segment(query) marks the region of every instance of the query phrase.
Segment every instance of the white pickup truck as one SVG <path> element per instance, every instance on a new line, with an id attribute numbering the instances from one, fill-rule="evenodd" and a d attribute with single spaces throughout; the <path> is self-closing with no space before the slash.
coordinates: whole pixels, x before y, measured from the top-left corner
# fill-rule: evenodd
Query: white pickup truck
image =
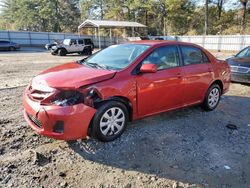
<path id="1" fill-rule="evenodd" d="M 84 55 L 91 55 L 94 48 L 94 45 L 91 39 L 64 39 L 63 43 L 52 47 L 51 50 L 51 54 L 54 55 L 64 56 L 68 54 L 75 53 L 81 54 Z"/>

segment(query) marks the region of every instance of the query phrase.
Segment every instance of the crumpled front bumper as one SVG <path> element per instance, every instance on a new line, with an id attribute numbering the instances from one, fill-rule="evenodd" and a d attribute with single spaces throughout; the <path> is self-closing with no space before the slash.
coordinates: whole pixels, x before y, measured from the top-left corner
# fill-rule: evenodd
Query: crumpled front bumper
<path id="1" fill-rule="evenodd" d="M 24 91 L 23 97 L 24 115 L 25 119 L 31 128 L 38 133 L 42 135 L 56 139 L 65 140 L 73 140 L 82 138 L 86 138 L 89 126 L 92 118 L 97 110 L 93 108 L 85 105 L 83 103 L 71 106 L 44 105 L 41 105 L 40 102 L 34 101 L 28 97 L 27 93 Z"/>

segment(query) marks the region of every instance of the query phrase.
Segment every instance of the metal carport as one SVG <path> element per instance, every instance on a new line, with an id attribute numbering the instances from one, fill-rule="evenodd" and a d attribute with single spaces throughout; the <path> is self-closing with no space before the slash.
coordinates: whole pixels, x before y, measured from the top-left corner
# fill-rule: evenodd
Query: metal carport
<path id="1" fill-rule="evenodd" d="M 98 30 L 98 34 L 99 48 L 101 48 L 100 32 L 100 28 L 109 28 L 110 30 L 110 38 L 112 33 L 111 29 L 114 28 L 132 28 L 132 34 L 134 37 L 134 28 L 144 28 L 148 27 L 144 25 L 136 22 L 123 21 L 119 21 L 101 20 L 88 20 L 88 19 L 83 22 L 83 23 L 78 26 L 78 34 L 81 28 L 97 28 Z"/>

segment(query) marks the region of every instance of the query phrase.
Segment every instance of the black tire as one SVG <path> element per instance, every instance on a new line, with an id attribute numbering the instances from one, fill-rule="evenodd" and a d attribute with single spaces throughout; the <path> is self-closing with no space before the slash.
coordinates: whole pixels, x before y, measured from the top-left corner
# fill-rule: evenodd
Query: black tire
<path id="1" fill-rule="evenodd" d="M 15 51 L 17 49 L 15 47 L 11 46 L 10 48 L 9 46 L 9 51 Z"/>
<path id="2" fill-rule="evenodd" d="M 220 101 L 221 93 L 221 89 L 219 85 L 215 84 L 214 84 L 210 86 L 206 94 L 203 102 L 201 106 L 205 111 L 211 111 L 215 109 L 219 103 Z M 214 101 L 217 101 L 213 103 L 210 101 L 213 101 L 211 95 L 214 93 L 212 92 L 217 93 L 213 91 L 218 91 L 218 97 L 216 97 L 215 93 L 214 96 Z"/>
<path id="3" fill-rule="evenodd" d="M 61 56 L 66 56 L 66 50 L 64 49 L 59 49 L 58 51 L 58 55 Z"/>
<path id="4" fill-rule="evenodd" d="M 117 138 L 120 137 L 126 128 L 128 121 L 128 110 L 124 104 L 120 102 L 116 101 L 109 101 L 104 103 L 99 106 L 92 121 L 91 128 L 91 136 L 96 138 L 101 141 L 106 142 L 112 141 Z M 122 126 L 121 127 L 120 131 L 114 124 L 113 126 L 111 121 L 116 122 L 113 118 L 109 120 L 105 118 L 105 114 L 112 114 L 112 109 L 115 109 L 114 113 L 117 112 L 117 116 L 119 111 L 120 112 L 118 109 L 122 110 L 123 114 L 120 114 L 120 118 L 119 115 L 116 120 L 120 119 L 119 118 L 123 119 L 122 116 L 124 117 L 124 122 L 118 125 Z M 101 123 L 105 124 L 104 120 L 107 124 L 108 123 L 106 130 L 105 127 L 103 131 L 103 129 L 101 129 L 106 126 L 101 127 Z M 102 134 L 108 129 L 109 129 L 106 134 L 108 135 Z M 116 129 L 117 133 L 114 133 Z M 111 123 L 109 123 L 107 122 L 111 122 Z"/>
<path id="5" fill-rule="evenodd" d="M 92 55 L 92 52 L 91 47 L 86 47 L 86 49 L 85 47 L 81 53 L 81 55 Z"/>
<path id="6" fill-rule="evenodd" d="M 88 55 L 92 55 L 92 50 L 90 49 L 88 53 Z"/>

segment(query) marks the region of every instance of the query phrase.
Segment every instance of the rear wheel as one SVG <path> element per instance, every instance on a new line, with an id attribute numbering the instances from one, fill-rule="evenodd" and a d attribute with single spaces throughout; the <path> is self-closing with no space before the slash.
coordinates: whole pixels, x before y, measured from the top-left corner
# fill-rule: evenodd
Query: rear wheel
<path id="1" fill-rule="evenodd" d="M 92 51 L 91 47 L 85 47 L 81 53 L 83 55 L 92 55 Z"/>
<path id="2" fill-rule="evenodd" d="M 106 142 L 111 141 L 119 137 L 124 131 L 127 125 L 128 119 L 128 111 L 125 105 L 119 102 L 115 101 L 110 101 L 105 103 L 98 108 L 96 113 L 92 122 L 92 136 L 93 136 L 102 141 Z"/>
<path id="3" fill-rule="evenodd" d="M 211 111 L 215 109 L 219 103 L 221 94 L 221 90 L 219 86 L 220 85 L 214 84 L 208 89 L 208 90 L 206 94 L 205 98 L 202 104 L 202 108 L 207 111 Z"/>
<path id="4" fill-rule="evenodd" d="M 61 56 L 65 56 L 66 54 L 66 50 L 64 49 L 59 49 L 58 51 L 58 55 Z"/>
<path id="5" fill-rule="evenodd" d="M 90 49 L 88 53 L 88 55 L 92 55 L 92 50 Z"/>

